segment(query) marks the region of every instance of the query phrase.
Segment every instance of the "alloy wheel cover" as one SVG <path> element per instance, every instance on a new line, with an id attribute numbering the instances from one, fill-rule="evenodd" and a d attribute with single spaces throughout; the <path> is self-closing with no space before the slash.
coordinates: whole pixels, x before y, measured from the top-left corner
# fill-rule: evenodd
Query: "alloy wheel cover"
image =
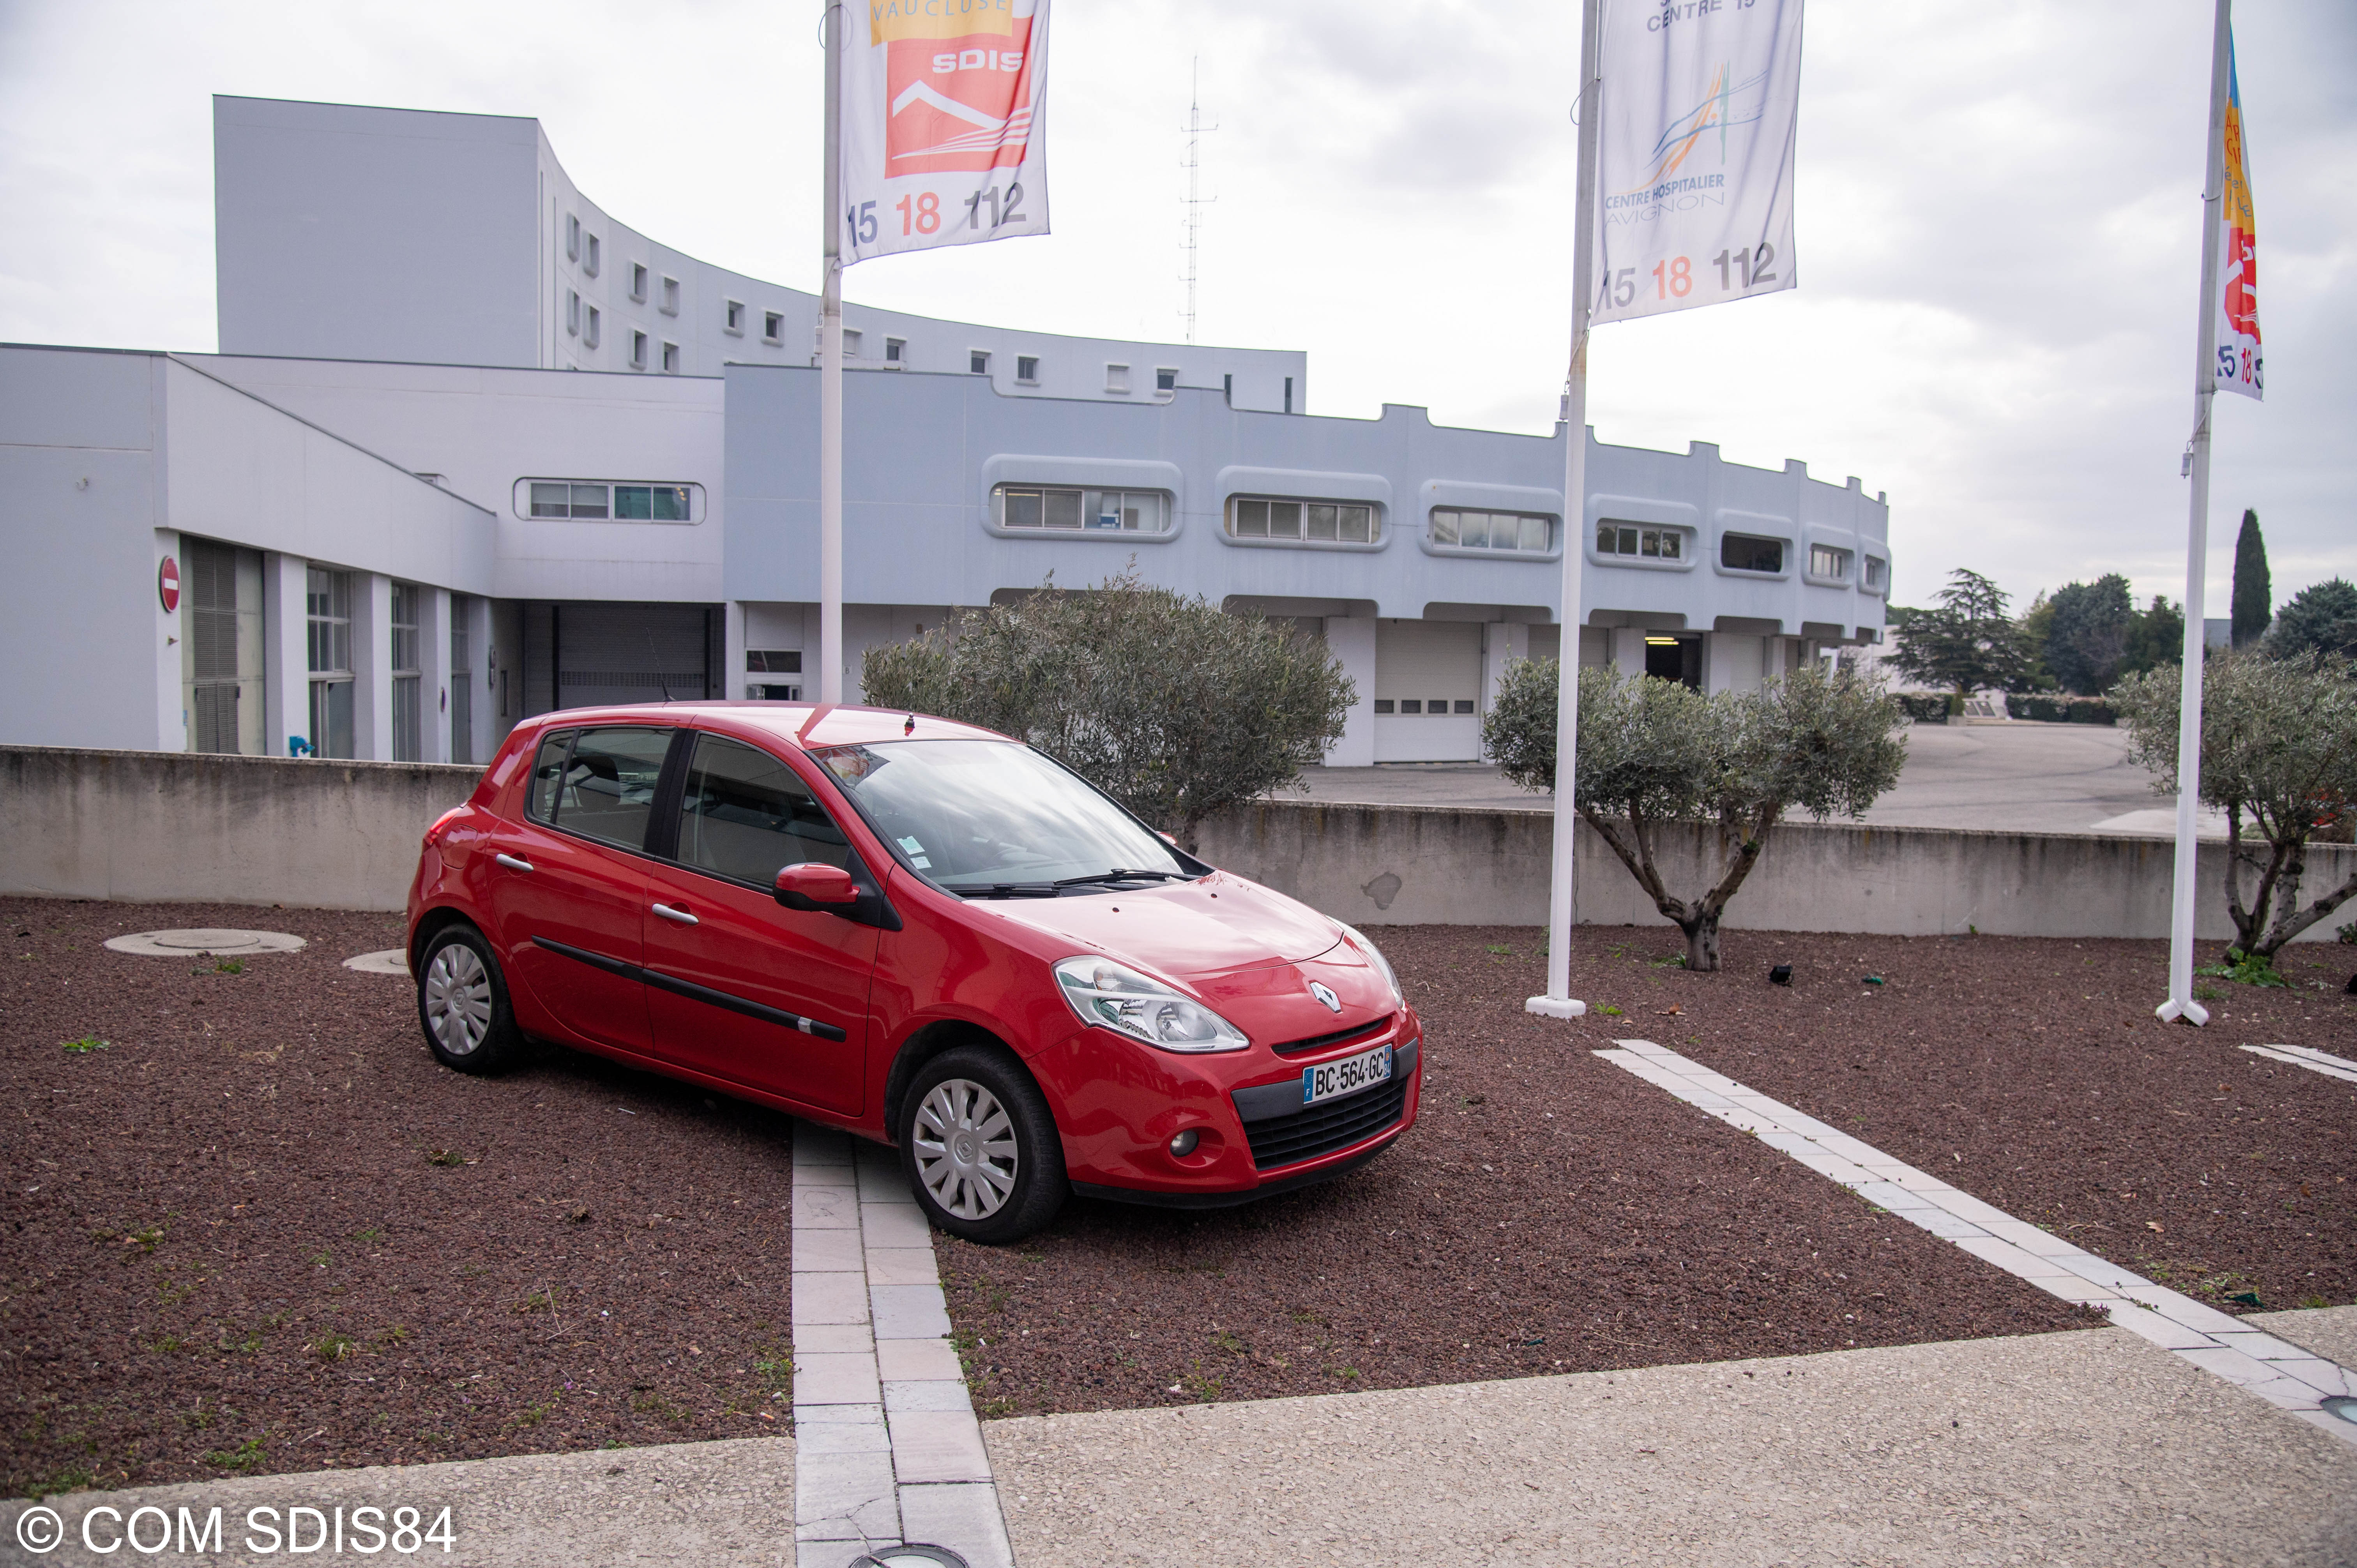
<path id="1" fill-rule="evenodd" d="M 985 1219 L 1004 1207 L 1012 1193 L 1020 1168 L 1018 1146 L 1009 1113 L 989 1089 L 971 1079 L 949 1079 L 931 1088 L 918 1109 L 911 1141 L 920 1180 L 937 1205 L 952 1217 L 970 1220 Z"/>
<path id="2" fill-rule="evenodd" d="M 489 973 L 478 954 L 465 942 L 453 941 L 439 949 L 429 962 L 422 984 L 427 1026 L 441 1047 L 454 1058 L 473 1054 L 488 1035 L 491 1015 L 491 991 Z"/>

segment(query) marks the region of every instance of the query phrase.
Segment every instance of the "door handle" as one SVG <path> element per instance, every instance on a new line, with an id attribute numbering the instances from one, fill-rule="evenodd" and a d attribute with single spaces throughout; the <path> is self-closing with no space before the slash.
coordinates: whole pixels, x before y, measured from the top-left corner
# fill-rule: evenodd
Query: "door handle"
<path id="1" fill-rule="evenodd" d="M 678 908 L 658 902 L 651 905 L 652 912 L 662 918 L 679 924 L 693 926 L 700 923 L 696 917 L 683 908 Z"/>
<path id="2" fill-rule="evenodd" d="M 499 853 L 495 854 L 496 863 L 513 871 L 531 874 L 535 868 L 528 861 L 502 853 Z"/>

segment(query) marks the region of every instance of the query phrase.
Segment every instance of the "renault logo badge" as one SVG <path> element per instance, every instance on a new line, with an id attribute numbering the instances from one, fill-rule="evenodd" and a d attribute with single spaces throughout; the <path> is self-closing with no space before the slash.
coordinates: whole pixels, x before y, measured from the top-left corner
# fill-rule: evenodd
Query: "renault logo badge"
<path id="1" fill-rule="evenodd" d="M 1331 1012 L 1340 1015 L 1340 1004 L 1335 993 L 1322 983 L 1313 981 L 1309 984 L 1310 993 Z"/>

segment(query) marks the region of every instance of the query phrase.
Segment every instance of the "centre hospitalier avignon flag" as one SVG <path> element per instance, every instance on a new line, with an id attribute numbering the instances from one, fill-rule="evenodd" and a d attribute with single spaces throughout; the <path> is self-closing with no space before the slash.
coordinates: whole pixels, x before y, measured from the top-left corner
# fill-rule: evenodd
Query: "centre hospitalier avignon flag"
<path id="1" fill-rule="evenodd" d="M 2238 83 L 2229 43 L 2229 97 L 2223 122 L 2223 189 L 2208 242 L 2218 248 L 2217 295 L 2209 304 L 2216 317 L 2216 352 L 2211 371 L 2212 390 L 2233 392 L 2256 399 L 2263 398 L 2264 371 L 2255 274 L 2255 221 L 2247 163 Z"/>

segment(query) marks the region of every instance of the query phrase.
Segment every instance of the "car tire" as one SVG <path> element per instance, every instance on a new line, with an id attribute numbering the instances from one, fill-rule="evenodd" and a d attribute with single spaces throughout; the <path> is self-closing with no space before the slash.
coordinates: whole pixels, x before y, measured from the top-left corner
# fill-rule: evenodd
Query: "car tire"
<path id="1" fill-rule="evenodd" d="M 455 924 L 440 930 L 426 943 L 416 970 L 419 1022 L 430 1049 L 442 1066 L 479 1076 L 497 1073 L 514 1064 L 524 1044 L 514 1019 L 502 973 L 486 939 L 471 925 Z"/>
<path id="2" fill-rule="evenodd" d="M 931 1224 L 964 1240 L 986 1245 L 1005 1244 L 1035 1233 L 1051 1221 L 1070 1194 L 1060 1134 L 1051 1113 L 1031 1076 L 1006 1051 L 968 1045 L 934 1057 L 919 1070 L 903 1100 L 898 1132 L 902 1162 L 918 1201 Z"/>

